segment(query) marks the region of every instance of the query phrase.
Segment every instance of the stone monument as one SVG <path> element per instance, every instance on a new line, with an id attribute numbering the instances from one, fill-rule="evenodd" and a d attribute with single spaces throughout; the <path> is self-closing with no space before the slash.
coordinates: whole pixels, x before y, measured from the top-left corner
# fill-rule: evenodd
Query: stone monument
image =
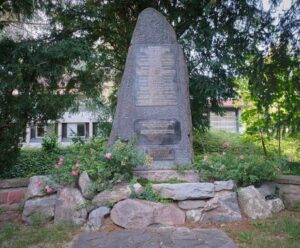
<path id="1" fill-rule="evenodd" d="M 137 140 L 137 146 L 153 158 L 153 163 L 150 170 L 160 170 L 173 169 L 178 166 L 193 163 L 192 137 L 191 114 L 190 110 L 188 80 L 188 74 L 183 52 L 182 48 L 177 42 L 175 32 L 164 16 L 154 9 L 146 8 L 139 16 L 133 35 L 129 49 L 124 72 L 119 93 L 117 108 L 114 119 L 112 131 L 110 137 L 110 145 L 118 138 L 126 141 L 130 140 L 135 133 Z M 149 170 L 145 165 L 138 168 L 140 170 Z"/>

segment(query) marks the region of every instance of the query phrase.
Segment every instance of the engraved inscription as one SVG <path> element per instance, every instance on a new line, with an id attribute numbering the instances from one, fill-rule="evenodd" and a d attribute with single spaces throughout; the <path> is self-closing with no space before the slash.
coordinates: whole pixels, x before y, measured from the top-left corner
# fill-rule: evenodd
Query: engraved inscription
<path id="1" fill-rule="evenodd" d="M 134 123 L 134 130 L 137 134 L 138 138 L 138 144 L 145 145 L 168 145 L 177 144 L 181 139 L 181 135 L 180 122 L 174 119 L 162 120 L 161 118 L 156 120 L 136 120 Z"/>
<path id="2" fill-rule="evenodd" d="M 167 147 L 162 147 L 158 148 L 148 148 L 146 151 L 146 152 L 154 161 L 163 160 L 174 160 L 175 158 L 174 150 Z"/>
<path id="3" fill-rule="evenodd" d="M 177 101 L 176 100 L 177 97 L 176 90 L 175 73 L 176 75 L 175 66 L 175 62 L 173 53 L 171 53 L 171 48 L 164 46 L 151 46 L 147 47 L 142 47 L 138 49 L 137 56 L 136 74 L 135 93 L 135 102 L 136 106 L 169 106 L 176 105 Z"/>

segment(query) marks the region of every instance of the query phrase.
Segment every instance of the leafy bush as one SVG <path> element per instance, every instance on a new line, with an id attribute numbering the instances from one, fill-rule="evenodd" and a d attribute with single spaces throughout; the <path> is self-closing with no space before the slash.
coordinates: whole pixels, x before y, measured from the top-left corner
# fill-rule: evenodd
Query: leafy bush
<path id="1" fill-rule="evenodd" d="M 47 134 L 43 137 L 42 142 L 41 144 L 44 151 L 49 152 L 55 151 L 58 147 L 57 139 L 58 139 L 57 135 L 53 132 L 54 133 Z"/>
<path id="2" fill-rule="evenodd" d="M 276 161 L 266 159 L 262 156 L 248 155 L 242 155 L 237 156 L 229 153 L 223 152 L 222 154 L 218 153 L 215 153 L 203 156 L 203 160 L 199 162 L 199 156 L 198 161 L 195 166 L 199 172 L 201 177 L 206 180 L 228 180 L 233 179 L 240 185 L 244 186 L 252 184 L 256 185 L 261 183 L 265 181 L 269 181 L 274 179 L 278 175 L 279 171 Z"/>
<path id="3" fill-rule="evenodd" d="M 97 138 L 84 144 L 78 143 L 71 147 L 71 152 L 60 158 L 53 167 L 50 174 L 52 175 L 54 180 L 60 184 L 65 185 L 75 183 L 81 172 L 86 171 L 94 181 L 94 190 L 98 192 L 111 187 L 115 184 L 124 180 L 129 181 L 133 175 L 133 168 L 138 165 L 144 164 L 146 160 L 145 154 L 136 149 L 134 145 L 134 140 L 128 143 L 124 143 L 120 141 L 116 141 L 111 147 L 107 147 L 106 140 Z"/>
<path id="4" fill-rule="evenodd" d="M 28 177 L 36 175 L 44 175 L 49 174 L 55 162 L 61 156 L 69 152 L 69 149 L 61 149 L 54 152 L 47 152 L 41 149 L 34 148 L 22 149 L 20 155 L 17 160 L 16 164 L 7 168 L 0 173 L 0 178 L 9 178 Z"/>

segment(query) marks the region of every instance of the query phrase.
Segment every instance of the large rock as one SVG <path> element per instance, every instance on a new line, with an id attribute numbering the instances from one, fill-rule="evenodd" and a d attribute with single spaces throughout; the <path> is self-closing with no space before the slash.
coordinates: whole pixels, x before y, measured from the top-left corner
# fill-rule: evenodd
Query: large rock
<path id="1" fill-rule="evenodd" d="M 88 222 L 85 224 L 84 229 L 87 231 L 95 231 L 99 229 L 103 224 L 104 218 L 109 215 L 110 211 L 110 209 L 106 207 L 100 207 L 90 212 L 88 219 Z"/>
<path id="2" fill-rule="evenodd" d="M 146 227 L 152 224 L 177 225 L 181 225 L 185 223 L 185 213 L 181 210 L 174 204 L 166 205 L 159 203 L 135 199 L 127 199 L 116 204 L 113 208 L 111 212 L 111 218 L 114 223 L 127 229 L 137 229 Z"/>
<path id="3" fill-rule="evenodd" d="M 242 218 L 237 198 L 237 194 L 235 192 L 223 191 L 216 194 L 214 198 L 207 201 L 205 207 L 200 209 L 188 210 L 186 213 L 187 221 L 194 223 L 216 223 L 233 222 L 240 221 Z"/>
<path id="4" fill-rule="evenodd" d="M 263 184 L 259 187 L 257 189 L 264 198 L 266 199 L 266 197 L 271 197 L 275 195 L 273 194 L 275 194 L 278 187 L 276 183 L 272 182 L 267 182 Z"/>
<path id="5" fill-rule="evenodd" d="M 151 169 L 176 169 L 176 167 L 193 163 L 192 130 L 188 76 L 188 72 L 182 47 L 177 43 L 175 31 L 165 17 L 154 9 L 147 8 L 140 14 L 135 28 L 133 34 L 129 48 L 124 71 L 119 91 L 117 107 L 113 121 L 113 125 L 110 137 L 109 144 L 113 144 L 118 139 L 128 141 L 132 136 L 136 135 L 137 140 L 136 145 L 140 150 L 146 151 L 149 156 L 152 157 Z M 147 164 L 139 166 L 137 169 L 148 169 Z"/>
<path id="6" fill-rule="evenodd" d="M 100 193 L 93 198 L 92 202 L 96 204 L 98 206 L 104 206 L 109 204 L 113 204 L 125 199 L 129 198 L 132 192 L 129 184 L 122 184 L 118 185 L 115 185 L 112 190 L 105 190 Z M 133 189 L 135 192 L 139 194 L 143 192 L 143 187 L 138 183 L 137 183 L 133 185 Z"/>
<path id="7" fill-rule="evenodd" d="M 22 219 L 27 223 L 31 224 L 34 220 L 34 218 L 43 218 L 46 220 L 51 220 L 54 216 L 54 212 L 57 195 L 50 195 L 50 196 L 38 197 L 31 199 L 27 200 L 25 203 L 22 215 Z"/>
<path id="8" fill-rule="evenodd" d="M 48 195 L 50 193 L 43 192 L 42 189 L 42 185 L 40 185 L 39 186 L 39 181 L 41 184 L 46 183 L 48 183 L 55 186 L 55 187 L 51 188 L 53 189 L 52 193 L 55 193 L 57 188 L 57 184 L 47 176 L 34 176 L 30 178 L 29 183 L 26 194 L 25 195 L 25 200 L 30 199 L 35 197 Z"/>
<path id="9" fill-rule="evenodd" d="M 185 210 L 189 210 L 194 209 L 201 208 L 205 207 L 206 203 L 206 201 L 202 200 L 187 200 L 183 201 L 178 201 L 178 203 L 177 203 L 179 207 L 180 208 Z"/>
<path id="10" fill-rule="evenodd" d="M 162 195 L 162 197 L 175 200 L 197 199 L 206 199 L 214 197 L 214 184 L 210 183 L 183 183 L 179 184 L 153 184 L 153 188 L 154 190 Z"/>
<path id="11" fill-rule="evenodd" d="M 81 172 L 78 182 L 78 184 L 82 194 L 86 199 L 92 199 L 95 195 L 95 194 L 92 189 L 93 184 L 89 177 L 87 172 L 85 170 L 82 174 Z"/>
<path id="12" fill-rule="evenodd" d="M 283 201 L 286 208 L 293 208 L 297 205 L 300 204 L 300 185 L 281 184 L 279 185 L 280 189 L 279 193 L 281 198 Z"/>
<path id="13" fill-rule="evenodd" d="M 181 210 L 174 204 L 167 205 L 157 204 L 157 205 L 154 210 L 154 223 L 160 224 L 171 225 L 173 226 L 178 225 L 183 225 L 185 222 L 185 212 Z"/>
<path id="14" fill-rule="evenodd" d="M 277 199 L 268 200 L 267 203 L 268 203 L 270 207 L 272 212 L 275 213 L 277 213 L 283 210 L 284 210 L 285 207 L 281 199 L 279 198 L 275 198 Z"/>
<path id="15" fill-rule="evenodd" d="M 86 201 L 83 197 L 78 189 L 74 188 L 66 187 L 59 193 L 56 203 L 55 212 L 55 217 L 54 219 L 55 223 L 70 223 L 74 224 L 79 225 L 83 224 L 86 220 L 87 216 L 87 211 L 85 207 Z"/>
<path id="16" fill-rule="evenodd" d="M 227 181 L 215 181 L 214 183 L 215 187 L 215 191 L 217 192 L 225 190 L 230 191 L 234 190 L 236 187 L 236 185 L 234 181 L 233 180 L 229 180 Z"/>
<path id="17" fill-rule="evenodd" d="M 271 209 L 268 203 L 267 202 L 257 189 L 253 186 L 247 186 L 249 187 L 240 188 L 238 191 L 238 199 L 242 210 L 249 218 L 254 219 L 264 219 L 271 216 Z"/>
<path id="18" fill-rule="evenodd" d="M 111 218 L 114 223 L 118 225 L 127 229 L 137 229 L 146 227 L 154 223 L 154 210 L 158 205 L 158 204 L 146 201 L 133 199 L 128 199 L 117 203 L 113 208 L 111 212 Z"/>
<path id="19" fill-rule="evenodd" d="M 80 233 L 73 242 L 73 248 L 96 248 L 94 247 L 103 248 L 169 248 L 235 248 L 237 247 L 231 239 L 223 232 L 217 229 L 191 229 L 183 227 L 157 227 L 153 228 L 149 228 L 134 230 L 122 230 L 106 231 L 90 233 Z"/>

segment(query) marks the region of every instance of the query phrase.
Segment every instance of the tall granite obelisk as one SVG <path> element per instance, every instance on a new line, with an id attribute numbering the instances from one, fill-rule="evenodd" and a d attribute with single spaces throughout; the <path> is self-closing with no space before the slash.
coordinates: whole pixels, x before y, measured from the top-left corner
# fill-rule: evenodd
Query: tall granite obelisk
<path id="1" fill-rule="evenodd" d="M 182 48 L 177 42 L 175 32 L 164 16 L 154 9 L 148 8 L 140 13 L 133 35 L 127 58 L 118 98 L 117 108 L 114 119 L 112 131 L 110 137 L 110 145 L 118 138 L 122 140 L 130 140 L 135 133 L 137 136 L 137 147 L 149 154 L 153 159 L 152 169 L 170 169 L 182 165 L 188 164 L 193 161 L 191 116 L 189 99 L 188 78 L 188 74 L 183 52 Z M 143 165 L 140 169 L 146 169 Z"/>

